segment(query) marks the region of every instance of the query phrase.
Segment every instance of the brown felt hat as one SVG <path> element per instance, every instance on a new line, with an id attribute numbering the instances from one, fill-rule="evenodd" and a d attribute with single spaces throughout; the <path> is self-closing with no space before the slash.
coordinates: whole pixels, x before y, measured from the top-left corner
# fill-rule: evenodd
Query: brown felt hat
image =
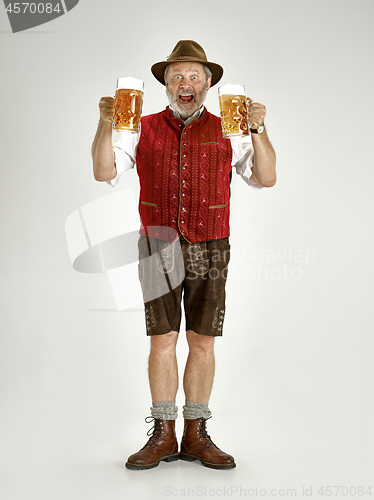
<path id="1" fill-rule="evenodd" d="M 174 48 L 170 56 L 168 56 L 166 60 L 154 64 L 151 68 L 152 73 L 159 82 L 165 85 L 164 77 L 164 73 L 166 66 L 174 62 L 198 62 L 207 66 L 212 73 L 212 81 L 211 86 L 216 85 L 222 77 L 223 73 L 223 69 L 220 65 L 208 61 L 204 50 L 197 42 L 190 40 L 180 40 Z"/>

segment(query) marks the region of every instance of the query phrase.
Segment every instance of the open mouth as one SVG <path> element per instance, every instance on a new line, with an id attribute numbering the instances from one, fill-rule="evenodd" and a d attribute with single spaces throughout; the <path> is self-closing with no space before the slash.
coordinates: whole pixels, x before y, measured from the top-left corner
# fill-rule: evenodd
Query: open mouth
<path id="1" fill-rule="evenodd" d="M 191 103 L 194 98 L 194 96 L 190 94 L 179 94 L 178 98 L 181 103 Z"/>

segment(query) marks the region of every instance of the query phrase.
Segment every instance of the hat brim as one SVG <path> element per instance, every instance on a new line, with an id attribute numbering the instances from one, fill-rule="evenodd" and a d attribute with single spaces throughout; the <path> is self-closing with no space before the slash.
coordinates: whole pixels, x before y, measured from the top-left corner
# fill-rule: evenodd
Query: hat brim
<path id="1" fill-rule="evenodd" d="M 219 82 L 223 75 L 224 70 L 220 65 L 202 60 L 194 59 L 189 59 L 185 58 L 181 59 L 176 58 L 176 59 L 169 60 L 156 63 L 151 67 L 151 71 L 154 76 L 161 84 L 165 85 L 164 75 L 165 69 L 168 65 L 177 62 L 198 62 L 208 67 L 212 73 L 212 77 L 211 86 L 215 85 Z"/>

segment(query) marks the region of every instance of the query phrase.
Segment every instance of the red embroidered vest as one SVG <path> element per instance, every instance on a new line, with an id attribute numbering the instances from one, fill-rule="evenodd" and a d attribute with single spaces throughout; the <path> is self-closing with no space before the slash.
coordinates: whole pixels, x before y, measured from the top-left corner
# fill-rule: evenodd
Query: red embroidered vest
<path id="1" fill-rule="evenodd" d="M 139 209 L 142 225 L 140 233 L 161 239 L 170 241 L 181 234 L 191 243 L 222 238 L 229 236 L 229 194 L 232 151 L 230 139 L 223 139 L 220 119 L 204 110 L 202 117 L 185 126 L 182 120 L 174 117 L 171 109 L 167 108 L 163 112 L 143 117 L 141 123 L 141 134 L 136 155 L 137 170 L 140 181 L 140 194 Z"/>

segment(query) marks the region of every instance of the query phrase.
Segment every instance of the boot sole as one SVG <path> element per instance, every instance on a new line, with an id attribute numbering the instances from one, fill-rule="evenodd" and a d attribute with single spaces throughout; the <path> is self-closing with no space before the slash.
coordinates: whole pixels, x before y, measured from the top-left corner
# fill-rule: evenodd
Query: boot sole
<path id="1" fill-rule="evenodd" d="M 129 463 L 129 462 L 125 463 L 125 467 L 131 470 L 145 470 L 154 468 L 158 466 L 161 461 L 169 462 L 173 462 L 178 460 L 180 458 L 178 453 L 175 455 L 171 455 L 163 458 L 158 461 L 148 465 L 138 465 Z"/>
<path id="2" fill-rule="evenodd" d="M 204 461 L 200 458 L 195 456 L 182 453 L 180 453 L 179 456 L 180 460 L 191 462 L 196 460 L 200 461 L 201 464 L 206 467 L 219 470 L 232 469 L 236 467 L 236 464 L 230 464 L 226 465 L 220 464 L 221 465 L 211 463 Z"/>

